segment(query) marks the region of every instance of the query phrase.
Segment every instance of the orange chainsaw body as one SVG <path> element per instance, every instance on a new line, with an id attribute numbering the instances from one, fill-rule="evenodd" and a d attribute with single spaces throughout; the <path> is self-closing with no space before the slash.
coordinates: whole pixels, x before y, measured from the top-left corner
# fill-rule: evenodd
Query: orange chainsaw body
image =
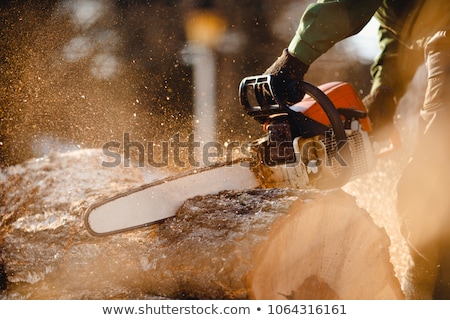
<path id="1" fill-rule="evenodd" d="M 364 112 L 367 112 L 360 98 L 351 84 L 344 82 L 340 82 L 336 81 L 323 84 L 318 87 L 320 89 L 324 92 L 333 103 L 336 109 L 352 109 Z M 303 113 L 307 117 L 312 119 L 327 126 L 331 125 L 329 119 L 323 109 L 318 102 L 308 95 L 305 95 L 304 99 L 291 107 L 292 110 Z M 367 117 L 359 119 L 362 130 L 369 132 L 372 130 L 371 124 L 369 118 Z"/>

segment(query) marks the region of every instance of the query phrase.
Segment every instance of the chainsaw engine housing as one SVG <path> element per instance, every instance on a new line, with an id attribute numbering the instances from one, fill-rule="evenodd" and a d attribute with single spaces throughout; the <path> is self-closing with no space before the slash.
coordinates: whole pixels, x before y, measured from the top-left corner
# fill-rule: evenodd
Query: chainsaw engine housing
<path id="1" fill-rule="evenodd" d="M 305 90 L 307 94 L 301 102 L 291 106 L 282 105 L 281 101 L 277 100 L 271 89 L 271 78 L 264 78 L 254 77 L 243 79 L 250 79 L 250 85 L 255 93 L 257 105 L 251 105 L 247 95 L 249 82 L 241 84 L 241 102 L 247 112 L 263 125 L 266 135 L 252 144 L 253 153 L 257 158 L 256 165 L 253 169 L 263 185 L 271 187 L 293 187 L 298 188 L 313 187 L 321 189 L 340 187 L 350 180 L 370 171 L 374 165 L 374 160 L 368 134 L 371 130 L 371 124 L 361 100 L 352 86 L 345 82 L 331 82 L 317 87 L 305 86 L 312 94 Z M 328 110 L 323 107 L 326 102 Z"/>

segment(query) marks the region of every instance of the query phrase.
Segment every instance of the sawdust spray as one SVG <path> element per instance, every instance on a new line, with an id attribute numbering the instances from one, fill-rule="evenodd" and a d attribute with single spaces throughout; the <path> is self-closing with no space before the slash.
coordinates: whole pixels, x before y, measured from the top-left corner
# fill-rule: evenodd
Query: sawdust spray
<path id="1" fill-rule="evenodd" d="M 148 30 L 158 24 L 163 28 L 165 6 L 146 6 L 144 13 L 134 14 L 138 9 L 120 8 L 113 1 L 99 0 L 95 1 L 55 1 L 14 4 L 5 7 L 1 12 L 2 43 L 1 94 L 1 136 L 0 163 L 4 166 L 15 164 L 30 158 L 44 156 L 52 150 L 61 151 L 83 148 L 99 148 L 108 141 L 123 141 L 124 133 L 128 133 L 132 139 L 145 145 L 149 141 L 164 139 L 184 128 L 190 129 L 190 101 L 183 98 L 183 90 L 189 90 L 188 70 L 177 63 L 177 43 L 161 43 L 161 38 L 167 36 L 165 32 L 179 32 L 175 31 Z M 178 79 L 174 86 L 170 81 L 172 75 Z M 145 45 L 136 45 L 140 39 Z M 164 63 L 170 67 L 159 66 Z M 136 31 L 138 25 L 143 26 Z"/>

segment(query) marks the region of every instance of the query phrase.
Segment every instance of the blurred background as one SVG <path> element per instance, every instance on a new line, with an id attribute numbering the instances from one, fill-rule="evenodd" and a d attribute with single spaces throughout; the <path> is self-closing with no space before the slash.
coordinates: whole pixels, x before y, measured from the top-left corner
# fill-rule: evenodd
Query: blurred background
<path id="1" fill-rule="evenodd" d="M 170 140 L 177 132 L 185 142 L 203 113 L 213 115 L 214 137 L 218 142 L 254 140 L 262 135 L 260 125 L 244 113 L 238 102 L 238 85 L 243 77 L 260 74 L 276 59 L 288 44 L 309 1 L 231 0 L 133 0 L 68 0 L 12 1 L 1 0 L 0 8 L 0 167 L 10 166 L 31 158 L 44 156 L 53 150 L 61 152 L 83 148 L 100 148 L 108 141 L 122 141 L 124 133 L 129 133 L 131 140 L 144 144 Z M 338 44 L 314 64 L 305 79 L 317 85 L 329 81 L 342 80 L 351 82 L 362 97 L 369 92 L 370 85 L 369 66 L 377 52 L 377 23 L 371 22 L 360 34 Z M 200 115 L 194 110 L 200 107 Z M 208 79 L 206 84 L 198 81 Z"/>

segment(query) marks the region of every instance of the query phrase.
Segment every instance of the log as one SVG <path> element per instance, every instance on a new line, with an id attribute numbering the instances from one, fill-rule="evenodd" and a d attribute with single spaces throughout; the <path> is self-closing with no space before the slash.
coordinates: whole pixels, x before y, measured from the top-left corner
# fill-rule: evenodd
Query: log
<path id="1" fill-rule="evenodd" d="M 103 156 L 100 150 L 82 150 L 66 154 L 54 154 L 48 158 L 30 161 L 18 166 L 7 168 L 0 177 L 0 189 L 2 196 L 0 204 L 0 265 L 4 280 L 0 287 L 0 299 L 149 299 L 159 297 L 174 299 L 397 299 L 404 298 L 389 257 L 389 238 L 384 230 L 374 224 L 368 213 L 357 206 L 354 198 L 340 190 L 321 192 L 311 190 L 261 189 L 241 191 L 225 191 L 218 194 L 190 199 L 182 206 L 176 216 L 153 226 L 106 237 L 94 237 L 88 234 L 83 225 L 81 215 L 90 203 L 118 191 L 141 184 L 149 174 L 138 168 L 105 168 L 100 165 Z"/>
<path id="2" fill-rule="evenodd" d="M 331 299 L 401 299 L 403 295 L 394 274 L 387 249 L 391 243 L 383 230 L 375 226 L 369 214 L 355 205 L 354 198 L 340 191 L 319 194 L 313 201 L 297 200 L 291 207 L 288 215 L 280 219 L 272 228 L 269 237 L 255 258 L 255 267 L 252 273 L 250 290 L 252 298 L 259 299 Z"/>

